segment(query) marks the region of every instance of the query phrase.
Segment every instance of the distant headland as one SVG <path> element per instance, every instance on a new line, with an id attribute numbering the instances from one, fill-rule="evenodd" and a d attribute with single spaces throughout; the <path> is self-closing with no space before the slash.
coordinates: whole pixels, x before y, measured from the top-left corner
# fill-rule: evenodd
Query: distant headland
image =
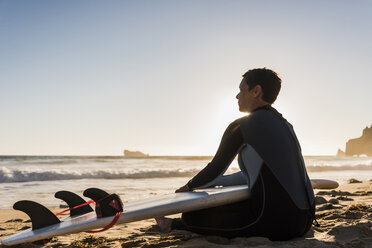
<path id="1" fill-rule="evenodd" d="M 139 151 L 136 151 L 124 150 L 124 152 L 123 152 L 125 157 L 134 158 L 149 157 L 149 154 L 145 154 Z"/>
<path id="2" fill-rule="evenodd" d="M 372 156 L 372 124 L 369 128 L 368 125 L 363 131 L 362 136 L 358 138 L 350 139 L 347 141 L 346 146 L 345 152 L 339 149 L 337 155 L 340 156 L 353 156 L 358 155 L 356 156 L 363 155 Z"/>

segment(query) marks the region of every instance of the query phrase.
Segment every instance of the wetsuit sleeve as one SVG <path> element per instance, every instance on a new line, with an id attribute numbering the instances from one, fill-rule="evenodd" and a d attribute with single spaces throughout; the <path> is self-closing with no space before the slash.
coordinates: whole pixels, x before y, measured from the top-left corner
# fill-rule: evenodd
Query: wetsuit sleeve
<path id="1" fill-rule="evenodd" d="M 243 135 L 240 128 L 239 124 L 233 121 L 226 130 L 221 140 L 220 145 L 214 157 L 210 163 L 195 176 L 187 183 L 188 187 L 192 189 L 200 187 L 210 182 L 222 174 L 231 163 L 235 157 L 239 150 L 243 144 Z"/>

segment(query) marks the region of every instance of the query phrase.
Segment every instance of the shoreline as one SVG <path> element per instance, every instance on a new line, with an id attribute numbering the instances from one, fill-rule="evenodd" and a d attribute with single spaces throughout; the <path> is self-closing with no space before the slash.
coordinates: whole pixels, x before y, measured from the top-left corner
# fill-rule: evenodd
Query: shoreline
<path id="1" fill-rule="evenodd" d="M 93 235 L 85 233 L 79 233 L 55 237 L 45 247 L 150 247 L 155 248 L 160 247 L 227 247 L 231 248 L 250 247 L 315 247 L 319 246 L 326 247 L 371 247 L 372 241 L 372 181 L 363 181 L 365 182 L 342 184 L 336 190 L 315 190 L 316 199 L 318 203 L 316 214 L 320 227 L 313 226 L 309 232 L 303 237 L 287 241 L 274 242 L 262 237 L 238 238 L 230 239 L 214 236 L 203 236 L 185 231 L 174 230 L 169 233 L 161 233 L 153 219 L 118 225 L 104 232 Z M 0 239 L 31 227 L 28 216 L 20 211 L 3 208 L 0 212 Z M 21 248 L 30 246 L 30 243 L 14 246 Z M 61 208 L 49 208 L 55 213 L 60 212 Z M 0 244 L 1 248 L 9 247 Z M 68 213 L 61 216 L 66 217 Z"/>

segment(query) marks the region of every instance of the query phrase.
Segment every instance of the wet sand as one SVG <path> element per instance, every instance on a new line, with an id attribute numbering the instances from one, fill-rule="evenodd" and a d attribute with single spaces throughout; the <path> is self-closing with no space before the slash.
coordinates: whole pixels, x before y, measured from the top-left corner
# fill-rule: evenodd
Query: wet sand
<path id="1" fill-rule="evenodd" d="M 306 236 L 288 241 L 274 242 L 262 237 L 240 238 L 228 239 L 215 236 L 203 236 L 185 231 L 173 231 L 169 233 L 161 233 L 156 225 L 153 219 L 115 226 L 107 231 L 93 235 L 85 233 L 74 234 L 56 237 L 44 247 L 139 247 L 153 248 L 168 247 L 187 247 L 191 248 L 210 247 L 236 248 L 245 247 L 307 247 L 311 248 L 320 247 L 372 247 L 372 180 L 363 182 L 355 182 L 342 185 L 337 190 L 315 190 L 317 205 L 317 219 L 320 226 L 313 226 Z M 0 239 L 31 227 L 28 216 L 19 211 L 11 210 L 0 210 Z M 30 244 L 24 244 L 13 247 L 38 247 Z M 50 209 L 56 213 L 62 209 Z M 3 248 L 8 246 L 0 245 Z"/>

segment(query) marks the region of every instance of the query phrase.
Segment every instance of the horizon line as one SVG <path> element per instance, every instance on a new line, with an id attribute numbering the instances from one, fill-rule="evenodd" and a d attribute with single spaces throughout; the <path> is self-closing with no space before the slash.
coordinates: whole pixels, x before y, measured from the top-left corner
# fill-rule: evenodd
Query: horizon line
<path id="1" fill-rule="evenodd" d="M 75 155 L 69 154 L 58 154 L 60 155 L 54 154 L 0 154 L 0 157 L 22 156 L 25 157 L 43 157 L 41 156 L 48 157 L 64 157 L 62 156 L 69 157 L 114 157 L 135 158 L 146 158 L 167 157 L 214 157 L 214 155 L 165 155 L 161 154 L 144 156 L 135 157 L 135 156 L 131 157 L 122 155 L 108 154 L 93 155 L 93 154 L 87 155 L 89 154 L 73 154 Z M 333 156 L 337 157 L 337 155 L 335 154 L 323 154 L 319 155 L 311 154 L 303 154 L 302 156 L 310 157 L 313 156 L 322 156 L 326 157 L 329 156 Z M 352 156 L 347 156 L 350 157 L 354 157 Z"/>

